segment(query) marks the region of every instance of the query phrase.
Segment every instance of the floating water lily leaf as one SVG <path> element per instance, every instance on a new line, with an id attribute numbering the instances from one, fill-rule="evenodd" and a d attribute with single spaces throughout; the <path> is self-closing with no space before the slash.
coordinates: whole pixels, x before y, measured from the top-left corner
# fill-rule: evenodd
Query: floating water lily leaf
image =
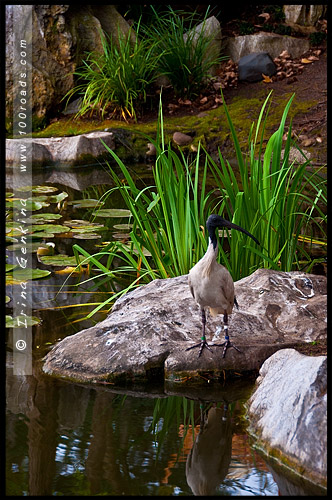
<path id="1" fill-rule="evenodd" d="M 81 234 L 85 233 L 89 233 L 100 230 L 105 229 L 103 225 L 91 226 L 93 225 L 89 225 L 87 226 L 86 226 L 78 228 L 71 228 L 71 232 L 75 233 L 79 233 Z"/>
<path id="2" fill-rule="evenodd" d="M 69 201 L 68 204 L 69 205 L 73 205 L 75 209 L 76 208 L 88 208 L 93 207 L 100 206 L 104 205 L 104 202 L 94 199 L 82 199 L 78 200 Z"/>
<path id="3" fill-rule="evenodd" d="M 16 238 L 14 238 L 10 236 L 6 236 L 6 243 L 17 243 L 18 241 L 18 239 Z"/>
<path id="4" fill-rule="evenodd" d="M 55 234 L 64 233 L 64 232 L 68 232 L 68 227 L 63 225 L 49 224 L 38 224 L 40 225 L 35 225 L 31 226 L 31 228 L 34 234 L 34 236 L 38 236 L 37 232 L 42 231 L 47 233 L 48 232 Z"/>
<path id="5" fill-rule="evenodd" d="M 64 254 L 57 254 L 59 255 L 48 256 L 44 256 L 40 257 L 40 261 L 46 265 L 57 266 L 77 266 L 77 262 L 75 256 L 70 257 Z M 80 261 L 84 260 L 84 256 L 80 256 Z"/>
<path id="6" fill-rule="evenodd" d="M 81 234 L 80 233 L 76 234 L 73 235 L 73 238 L 80 239 L 96 239 L 101 238 L 101 235 L 94 233 L 88 233 L 90 232 Z"/>
<path id="7" fill-rule="evenodd" d="M 18 188 L 17 187 L 17 191 L 22 192 L 42 193 L 44 194 L 49 193 L 53 193 L 59 190 L 58 189 L 57 187 L 56 187 L 44 185 L 41 186 L 39 185 L 35 186 L 26 186 Z"/>
<path id="8" fill-rule="evenodd" d="M 7 200 L 7 205 L 17 209 L 24 209 L 28 211 L 34 211 L 39 210 L 43 207 L 46 207 L 50 205 L 45 201 L 34 201 L 31 199 L 27 199 L 23 200 L 19 199 L 15 199 L 10 200 L 12 199 Z"/>
<path id="9" fill-rule="evenodd" d="M 8 272 L 17 267 L 17 264 L 7 264 L 6 262 L 5 272 Z"/>
<path id="10" fill-rule="evenodd" d="M 48 196 L 46 195 L 38 195 L 40 196 L 35 196 L 28 198 L 30 200 L 36 202 L 47 202 L 48 200 Z"/>
<path id="11" fill-rule="evenodd" d="M 56 195 L 53 195 L 48 197 L 48 201 L 52 203 L 57 203 L 63 200 L 68 197 L 68 193 L 64 192 L 62 192 Z"/>
<path id="12" fill-rule="evenodd" d="M 94 229 L 99 228 L 103 228 L 104 226 L 103 224 L 90 222 L 82 220 L 77 220 L 73 219 L 68 221 L 63 222 L 64 225 L 67 225 L 78 230 L 82 230 L 87 228 Z"/>
<path id="13" fill-rule="evenodd" d="M 61 214 L 43 213 L 41 214 L 34 214 L 30 216 L 32 217 L 26 218 L 26 223 L 33 224 L 42 224 L 46 222 L 54 221 L 63 217 L 62 216 Z"/>
<path id="14" fill-rule="evenodd" d="M 101 209 L 92 213 L 94 216 L 103 217 L 115 217 L 113 218 L 120 217 L 129 217 L 131 214 L 130 210 L 126 209 Z"/>
<path id="15" fill-rule="evenodd" d="M 6 304 L 10 302 L 11 300 L 11 298 L 10 297 L 6 295 L 5 298 L 5 302 Z"/>
<path id="16" fill-rule="evenodd" d="M 73 220 L 68 220 L 63 222 L 64 225 L 67 225 L 72 227 L 77 226 L 77 227 L 82 226 L 90 225 L 91 223 L 87 221 L 79 219 L 71 219 Z"/>
<path id="17" fill-rule="evenodd" d="M 5 194 L 6 198 L 10 198 L 14 196 L 14 193 L 12 192 L 6 192 Z"/>
<path id="18" fill-rule="evenodd" d="M 31 238 L 36 239 L 36 238 L 39 239 L 41 238 L 44 239 L 54 238 L 54 233 L 41 231 L 40 232 L 36 232 L 32 234 L 31 233 Z"/>
<path id="19" fill-rule="evenodd" d="M 15 269 L 14 273 L 12 272 L 6 274 L 6 284 L 19 284 L 28 280 L 31 280 L 43 278 L 52 273 L 46 270 L 42 270 L 37 268 L 33 269 L 24 269 L 19 269 Z"/>
<path id="20" fill-rule="evenodd" d="M 134 226 L 131 224 L 116 224 L 112 227 L 115 229 L 120 230 L 129 230 Z"/>
<path id="21" fill-rule="evenodd" d="M 6 315 L 6 328 L 19 328 L 37 325 L 42 323 L 40 322 L 42 322 L 40 318 L 33 316 L 27 316 L 19 315 L 13 318 L 12 316 L 8 315 Z"/>
<path id="22" fill-rule="evenodd" d="M 36 252 L 39 246 L 40 246 L 40 242 L 35 242 L 29 241 L 24 244 L 24 247 L 28 253 L 32 253 Z M 18 242 L 16 243 L 11 244 L 13 245 L 8 245 L 6 248 L 6 250 L 11 251 L 21 250 L 22 246 L 22 243 Z"/>
<path id="23" fill-rule="evenodd" d="M 8 228 L 8 230 L 6 230 L 7 236 L 10 237 L 23 236 L 21 235 L 26 234 L 28 233 L 24 233 L 18 228 L 19 224 L 17 224 L 16 227 Z M 27 231 L 30 232 L 30 231 L 31 230 Z"/>

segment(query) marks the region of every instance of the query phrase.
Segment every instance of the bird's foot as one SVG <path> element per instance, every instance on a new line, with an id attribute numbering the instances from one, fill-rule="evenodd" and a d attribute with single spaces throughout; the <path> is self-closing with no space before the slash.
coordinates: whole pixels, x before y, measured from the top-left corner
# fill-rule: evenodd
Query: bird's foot
<path id="1" fill-rule="evenodd" d="M 187 348 L 186 351 L 190 350 L 194 348 L 198 348 L 199 346 L 199 350 L 198 357 L 200 357 L 204 348 L 206 348 L 212 352 L 212 350 L 207 342 L 205 337 L 201 337 L 201 342 Z"/>
<path id="2" fill-rule="evenodd" d="M 224 347 L 222 355 L 223 359 L 225 357 L 227 349 L 230 347 L 232 347 L 237 350 L 237 351 L 241 353 L 240 349 L 237 347 L 231 342 L 230 341 L 228 336 L 226 337 L 225 338 L 225 342 L 224 342 L 221 344 L 210 344 L 213 346 Z"/>

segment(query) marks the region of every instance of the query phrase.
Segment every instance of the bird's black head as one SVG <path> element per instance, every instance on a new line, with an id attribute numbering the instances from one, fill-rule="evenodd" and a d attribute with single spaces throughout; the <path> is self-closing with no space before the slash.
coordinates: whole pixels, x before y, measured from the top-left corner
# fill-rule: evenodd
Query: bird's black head
<path id="1" fill-rule="evenodd" d="M 215 214 L 211 214 L 208 218 L 206 222 L 206 226 L 208 231 L 209 236 L 213 244 L 214 249 L 217 244 L 217 239 L 214 231 L 218 228 L 225 228 L 234 229 L 239 231 L 249 236 L 259 245 L 260 245 L 259 241 L 250 233 L 244 229 L 239 226 L 228 221 L 220 216 Z"/>

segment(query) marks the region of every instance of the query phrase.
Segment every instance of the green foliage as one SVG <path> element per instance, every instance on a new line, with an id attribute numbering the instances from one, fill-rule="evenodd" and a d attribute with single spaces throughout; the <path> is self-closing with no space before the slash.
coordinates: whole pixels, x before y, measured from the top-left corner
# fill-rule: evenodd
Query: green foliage
<path id="1" fill-rule="evenodd" d="M 140 24 L 138 23 L 135 36 L 132 37 L 133 32 L 131 28 L 126 35 L 118 27 L 118 44 L 111 38 L 100 31 L 103 50 L 101 54 L 94 52 L 89 52 L 82 66 L 74 72 L 80 83 L 66 94 L 67 102 L 72 96 L 82 95 L 82 105 L 75 117 L 95 112 L 100 113 L 103 117 L 106 111 L 113 112 L 119 112 L 124 119 L 132 118 L 137 119 L 137 112 L 147 99 L 147 91 L 156 77 L 156 66 L 162 53 L 154 49 L 158 42 L 148 39 L 139 40 Z"/>
<path id="2" fill-rule="evenodd" d="M 307 167 L 311 165 L 303 153 L 303 163 L 299 165 L 289 159 L 291 144 L 291 123 L 288 130 L 287 139 L 283 146 L 283 138 L 286 120 L 294 95 L 289 100 L 284 110 L 278 130 L 270 137 L 263 153 L 264 133 L 269 109 L 263 117 L 271 95 L 271 91 L 262 106 L 253 137 L 254 127 L 253 123 L 248 141 L 248 151 L 241 151 L 240 144 L 225 102 L 224 107 L 236 154 L 240 175 L 238 182 L 231 166 L 219 150 L 221 168 L 209 157 L 209 161 L 214 174 L 214 179 L 222 194 L 222 199 L 219 211 L 226 214 L 226 218 L 250 231 L 261 243 L 260 249 L 247 238 L 247 243 L 238 232 L 232 231 L 229 259 L 222 249 L 222 259 L 235 280 L 248 275 L 262 266 L 286 271 L 302 268 L 304 258 L 309 265 L 311 259 L 306 250 L 303 235 L 307 235 L 312 241 L 314 225 L 318 227 L 326 242 L 326 213 L 327 193 L 326 180 L 316 171 L 310 172 Z"/>
<path id="3" fill-rule="evenodd" d="M 311 258 L 305 247 L 306 240 L 313 241 L 315 225 L 322 235 L 321 243 L 326 245 L 326 207 L 327 201 L 326 182 L 317 171 L 309 171 L 310 162 L 304 157 L 303 165 L 288 160 L 292 143 L 290 123 L 285 144 L 283 140 L 286 120 L 294 95 L 289 100 L 282 115 L 279 127 L 266 142 L 265 133 L 270 101 L 270 93 L 262 106 L 256 126 L 252 125 L 248 141 L 248 151 L 242 150 L 225 101 L 224 108 L 235 150 L 240 177 L 237 179 L 230 164 L 219 151 L 220 167 L 207 152 L 199 148 L 193 161 L 189 161 L 180 150 L 179 157 L 164 141 L 162 109 L 160 105 L 159 125 L 156 142 L 148 138 L 157 148 L 156 162 L 153 168 L 154 184 L 140 189 L 129 171 L 118 156 L 106 147 L 120 169 L 121 176 L 110 166 L 111 174 L 116 186 L 104 195 L 110 196 L 114 190 L 119 190 L 127 207 L 132 215 L 132 228 L 129 245 L 119 241 L 112 242 L 101 252 L 92 256 L 78 245 L 73 246 L 77 261 L 80 253 L 97 268 L 105 281 L 128 274 L 131 278 L 130 286 L 107 299 L 109 303 L 121 294 L 152 279 L 172 277 L 188 273 L 191 267 L 203 256 L 207 246 L 207 236 L 204 231 L 206 218 L 211 212 L 218 213 L 251 232 L 262 243 L 259 248 L 248 236 L 233 230 L 229 242 L 229 252 L 224 249 L 223 240 L 220 246 L 221 261 L 230 271 L 235 281 L 263 267 L 289 271 L 311 265 Z M 213 175 L 216 190 L 206 192 L 208 173 Z M 90 313 L 89 317 L 106 304 L 103 303 Z M 107 263 L 100 262 L 106 255 Z"/>
<path id="4" fill-rule="evenodd" d="M 144 27 L 145 35 L 150 39 L 158 39 L 160 43 L 156 50 L 163 52 L 158 62 L 158 70 L 161 75 L 167 76 L 176 93 L 182 97 L 193 97 L 199 94 L 200 89 L 206 85 L 207 78 L 210 76 L 211 67 L 226 58 L 213 54 L 210 45 L 214 35 L 208 35 L 203 27 L 199 32 L 195 30 L 197 24 L 195 13 L 187 13 L 180 11 L 175 11 L 169 6 L 168 11 L 163 14 L 158 12 L 151 6 L 155 16 L 155 23 Z M 205 23 L 209 13 L 208 7 L 202 22 Z"/>

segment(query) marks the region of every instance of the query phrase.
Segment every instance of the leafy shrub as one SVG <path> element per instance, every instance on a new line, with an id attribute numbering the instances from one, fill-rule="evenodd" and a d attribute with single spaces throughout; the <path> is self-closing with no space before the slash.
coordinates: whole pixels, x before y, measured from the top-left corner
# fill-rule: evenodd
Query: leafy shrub
<path id="1" fill-rule="evenodd" d="M 118 28 L 118 39 L 119 47 L 110 37 L 100 32 L 103 50 L 101 54 L 94 52 L 89 52 L 82 66 L 74 72 L 80 83 L 66 94 L 67 102 L 72 96 L 82 95 L 81 107 L 75 117 L 82 116 L 89 112 L 91 113 L 98 112 L 103 117 L 106 112 L 119 113 L 125 120 L 129 118 L 137 119 L 137 112 L 146 101 L 148 89 L 156 78 L 156 68 L 159 59 L 162 55 L 162 51 L 155 50 L 155 46 L 159 42 L 148 39 L 138 40 L 140 28 L 139 22 L 136 29 L 135 43 L 132 42 L 132 28 L 126 35 Z"/>
<path id="2" fill-rule="evenodd" d="M 144 27 L 145 36 L 151 39 L 158 39 L 160 43 L 157 49 L 162 50 L 162 54 L 158 61 L 158 70 L 160 74 L 168 77 L 172 86 L 177 94 L 182 97 L 193 97 L 199 94 L 199 92 L 206 84 L 207 80 L 210 75 L 211 68 L 225 58 L 219 55 L 215 56 L 209 48 L 214 35 L 207 35 L 204 28 L 198 33 L 194 30 L 198 23 L 195 21 L 195 14 L 185 13 L 181 11 L 175 11 L 169 6 L 167 13 L 157 13 L 151 5 L 154 12 L 155 20 L 153 24 Z M 205 23 L 210 9 L 207 9 L 203 21 Z"/>

